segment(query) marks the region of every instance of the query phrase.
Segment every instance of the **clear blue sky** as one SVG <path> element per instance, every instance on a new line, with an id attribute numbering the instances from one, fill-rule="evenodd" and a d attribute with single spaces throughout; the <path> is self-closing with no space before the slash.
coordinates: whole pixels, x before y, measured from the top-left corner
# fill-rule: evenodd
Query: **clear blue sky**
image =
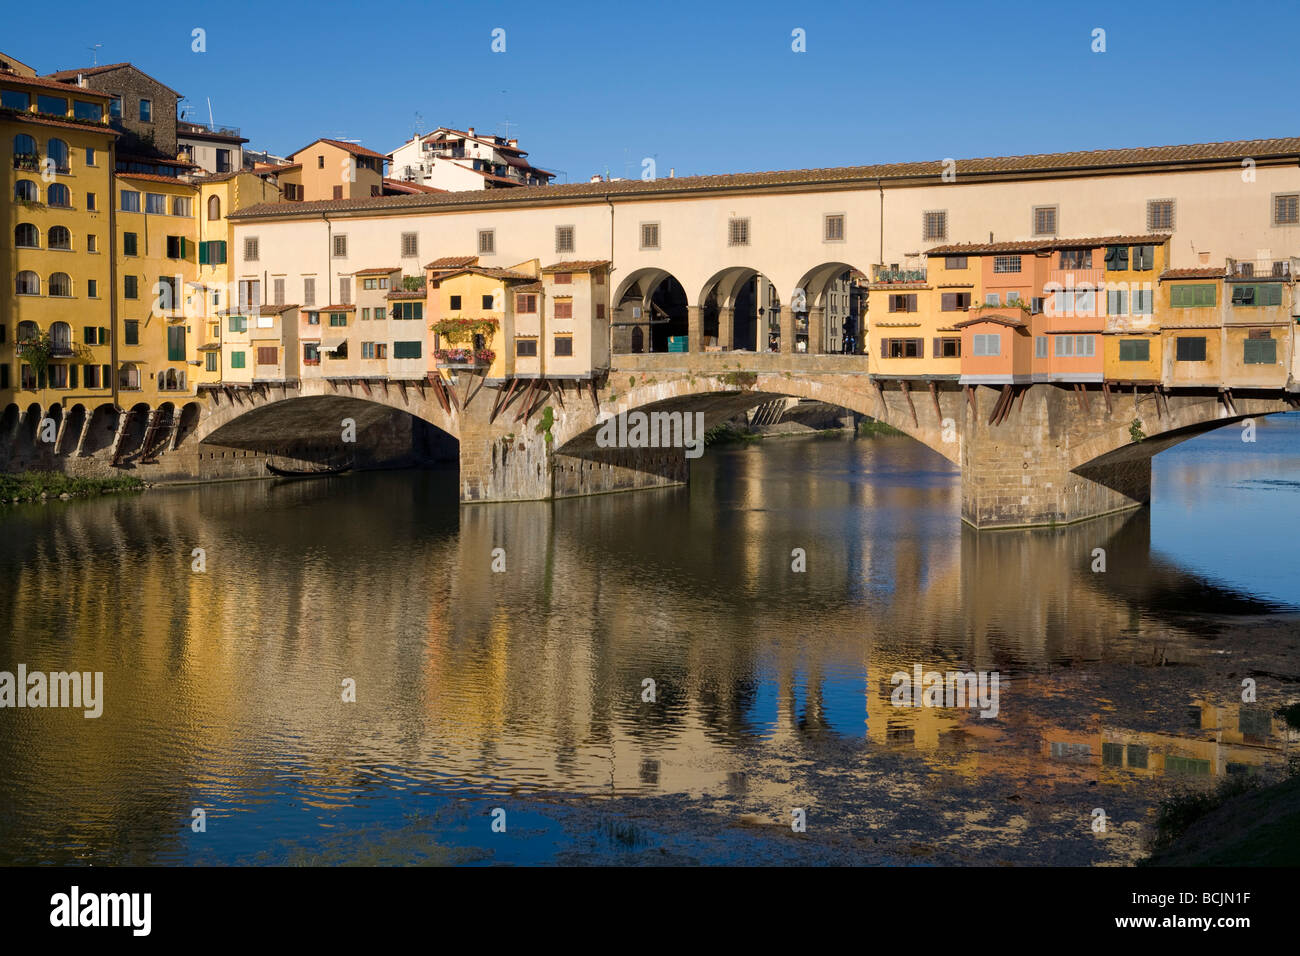
<path id="1" fill-rule="evenodd" d="M 643 157 L 655 156 L 659 174 L 686 175 L 1300 135 L 1294 45 L 1300 21 L 1297 2 L 1071 4 L 1036 2 L 891 4 L 754 2 L 432 3 L 225 2 L 191 12 L 172 6 L 70 0 L 55 9 L 32 3 L 9 9 L 1 49 L 43 72 L 89 64 L 94 42 L 100 63 L 129 61 L 186 95 L 196 117 L 206 119 L 208 96 L 217 122 L 241 127 L 251 146 L 284 154 L 322 136 L 353 138 L 383 153 L 409 138 L 419 113 L 425 129 L 443 125 L 511 133 L 537 164 L 581 182 L 598 170 L 637 177 Z M 191 52 L 191 29 L 206 29 L 207 53 Z M 807 53 L 791 52 L 793 29 L 806 30 Z M 493 54 L 491 31 L 506 30 L 506 52 Z M 1106 53 L 1092 52 L 1094 28 L 1106 30 Z"/>

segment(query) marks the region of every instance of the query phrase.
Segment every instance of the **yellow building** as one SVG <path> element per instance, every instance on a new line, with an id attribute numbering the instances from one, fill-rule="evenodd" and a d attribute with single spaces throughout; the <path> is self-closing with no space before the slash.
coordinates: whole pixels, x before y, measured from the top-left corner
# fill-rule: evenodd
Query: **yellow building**
<path id="1" fill-rule="evenodd" d="M 539 374 L 549 379 L 586 380 L 609 367 L 609 260 L 604 260 L 558 262 L 542 269 L 541 293 L 534 314 L 545 317 L 544 327 L 534 327 L 541 337 Z M 523 334 L 523 324 L 530 317 L 525 310 L 529 303 L 519 301 L 526 295 L 533 294 L 520 287 L 516 290 L 516 335 Z"/>
<path id="2" fill-rule="evenodd" d="M 1161 382 L 1168 387 L 1191 386 L 1199 387 L 1217 386 L 1221 383 L 1220 366 L 1223 325 L 1223 298 L 1225 270 L 1221 267 L 1199 267 L 1187 269 L 1166 270 L 1160 274 L 1156 303 L 1161 339 Z"/>
<path id="3" fill-rule="evenodd" d="M 187 314 L 191 315 L 189 343 L 193 383 L 198 387 L 213 386 L 222 381 L 223 372 L 222 333 L 226 317 L 225 310 L 238 302 L 238 287 L 233 284 L 229 264 L 234 238 L 233 226 L 228 217 L 232 211 L 259 203 L 282 201 L 281 190 L 270 177 L 245 171 L 197 178 L 197 274 L 186 294 Z M 285 278 L 272 276 L 268 299 L 271 305 L 284 305 Z"/>
<path id="4" fill-rule="evenodd" d="M 10 154 L 3 166 L 7 277 L 0 295 L 0 401 L 27 414 L 33 405 L 59 425 L 67 411 L 81 405 L 81 414 L 114 400 L 113 351 L 111 195 L 117 133 L 108 127 L 108 96 L 78 86 L 0 71 L 0 134 Z"/>
<path id="5" fill-rule="evenodd" d="M 427 267 L 427 304 L 434 334 L 434 358 L 439 369 L 473 369 L 485 372 L 487 382 L 499 382 L 518 375 L 539 376 L 538 335 L 534 320 L 524 317 L 522 325 L 516 326 L 516 287 L 537 282 L 539 262 L 534 259 L 507 269 L 483 267 L 471 264 L 445 271 L 437 261 Z"/>
<path id="6" fill-rule="evenodd" d="M 159 402 L 196 393 L 189 366 L 192 340 L 207 334 L 193 302 L 185 302 L 197 275 L 197 186 L 178 178 L 146 173 L 119 173 L 116 178 L 116 223 L 118 256 L 117 307 L 121 331 L 118 353 L 118 387 L 123 408 L 145 401 L 156 406 Z"/>
<path id="7" fill-rule="evenodd" d="M 1153 235 L 1150 243 L 1106 246 L 1103 256 L 1105 295 L 1097 295 L 1098 306 L 1105 302 L 1106 322 L 1102 343 L 1105 380 L 1116 384 L 1152 384 L 1160 381 L 1162 366 L 1161 312 L 1156 307 L 1158 280 L 1168 265 L 1168 235 Z"/>
<path id="8" fill-rule="evenodd" d="M 289 156 L 291 164 L 301 167 L 296 170 L 285 170 L 285 183 L 296 187 L 292 198 L 307 201 L 368 198 L 382 195 L 384 155 L 355 144 L 321 138 Z"/>
<path id="9" fill-rule="evenodd" d="M 869 344 L 870 348 L 869 368 L 872 373 L 894 377 L 941 377 L 956 380 L 961 373 L 961 331 L 954 324 L 967 318 L 967 310 L 979 302 L 981 258 L 946 254 L 930 254 L 925 269 L 909 270 L 879 269 L 868 287 Z"/>

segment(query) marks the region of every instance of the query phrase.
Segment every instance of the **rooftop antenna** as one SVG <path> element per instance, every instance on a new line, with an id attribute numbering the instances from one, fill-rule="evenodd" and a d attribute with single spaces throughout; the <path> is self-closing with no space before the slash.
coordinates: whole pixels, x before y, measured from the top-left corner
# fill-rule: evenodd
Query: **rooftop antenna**
<path id="1" fill-rule="evenodd" d="M 501 124 L 504 128 L 505 131 L 503 135 L 503 139 L 509 140 L 510 127 L 513 125 L 517 125 L 506 119 Z"/>
<path id="2" fill-rule="evenodd" d="M 87 47 L 92 53 L 92 66 L 97 65 L 97 50 L 103 46 L 103 42 L 97 43 L 92 46 Z"/>
<path id="3" fill-rule="evenodd" d="M 209 114 L 209 128 L 215 131 L 215 124 L 214 122 L 211 101 L 210 97 L 206 97 Z"/>
<path id="4" fill-rule="evenodd" d="M 417 110 L 414 115 L 415 123 L 414 134 L 415 138 L 420 136 L 423 125 L 423 121 L 422 114 Z"/>

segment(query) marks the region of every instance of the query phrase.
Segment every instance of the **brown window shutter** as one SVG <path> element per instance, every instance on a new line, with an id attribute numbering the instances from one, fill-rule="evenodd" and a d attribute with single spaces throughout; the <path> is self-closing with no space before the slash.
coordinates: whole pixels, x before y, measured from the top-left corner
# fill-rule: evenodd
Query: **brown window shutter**
<path id="1" fill-rule="evenodd" d="M 933 357 L 937 358 L 941 356 L 941 338 L 935 337 L 932 341 Z"/>
<path id="2" fill-rule="evenodd" d="M 333 199 L 342 199 L 343 195 L 343 187 L 338 185 L 333 187 Z"/>
<path id="3" fill-rule="evenodd" d="M 887 358 L 888 339 L 882 338 L 880 342 L 880 358 Z"/>

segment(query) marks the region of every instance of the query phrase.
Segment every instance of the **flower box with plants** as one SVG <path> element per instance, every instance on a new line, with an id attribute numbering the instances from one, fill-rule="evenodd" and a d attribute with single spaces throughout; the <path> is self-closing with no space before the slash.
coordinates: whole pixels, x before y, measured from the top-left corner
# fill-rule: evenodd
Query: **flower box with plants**
<path id="1" fill-rule="evenodd" d="M 435 357 L 441 367 L 489 367 L 495 358 L 495 352 L 487 349 L 475 350 L 471 348 L 441 348 L 435 350 Z"/>
<path id="2" fill-rule="evenodd" d="M 452 345 L 470 341 L 474 335 L 482 335 L 485 339 L 493 336 L 499 327 L 499 322 L 495 319 L 443 319 L 431 326 L 431 330 Z"/>

